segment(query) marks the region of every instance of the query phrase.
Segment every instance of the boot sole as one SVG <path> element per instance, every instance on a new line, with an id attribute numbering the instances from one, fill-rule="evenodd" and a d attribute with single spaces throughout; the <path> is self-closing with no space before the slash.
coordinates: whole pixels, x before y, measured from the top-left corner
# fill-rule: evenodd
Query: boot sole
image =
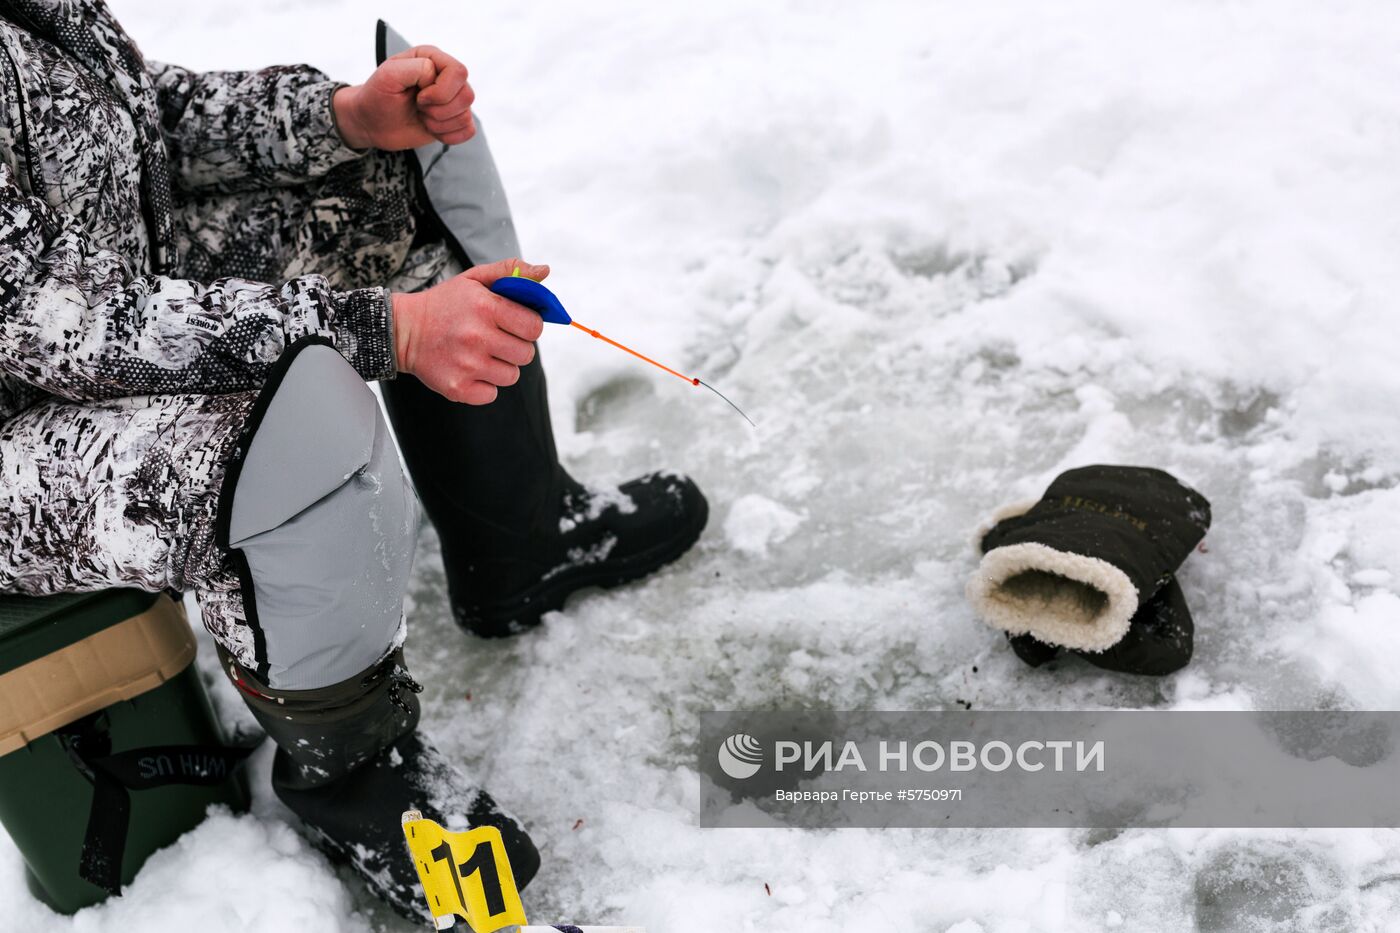
<path id="1" fill-rule="evenodd" d="M 400 902 L 391 895 L 374 889 L 356 866 L 354 852 L 347 846 L 333 839 L 302 820 L 301 836 L 334 865 L 347 868 L 357 876 L 360 884 L 382 905 L 403 919 L 418 924 L 433 921 L 425 898 L 419 897 L 408 903 Z M 409 857 L 405 846 L 405 858 Z"/>
<path id="2" fill-rule="evenodd" d="M 384 891 L 376 890 L 356 865 L 354 852 L 349 846 L 336 840 L 306 821 L 300 820 L 300 834 L 334 865 L 348 868 L 357 875 L 360 883 L 384 906 L 405 920 L 418 924 L 433 920 L 422 888 L 411 893 L 409 901 L 405 902 Z M 523 891 L 534 878 L 541 867 L 541 857 L 532 840 L 521 830 L 527 850 L 514 853 L 514 861 L 510 860 L 509 842 L 507 841 L 507 855 L 517 887 Z M 495 824 L 482 822 L 468 825 L 472 829 Z M 406 846 L 403 857 L 409 857 Z"/>
<path id="3" fill-rule="evenodd" d="M 640 579 L 677 560 L 694 546 L 708 523 L 708 503 L 701 499 L 693 526 L 683 534 L 620 562 L 578 566 L 562 572 L 511 598 L 486 607 L 468 607 L 454 612 L 458 625 L 471 634 L 486 638 L 511 637 L 538 626 L 546 613 L 562 609 L 571 595 L 580 590 L 591 587 L 609 589 Z"/>

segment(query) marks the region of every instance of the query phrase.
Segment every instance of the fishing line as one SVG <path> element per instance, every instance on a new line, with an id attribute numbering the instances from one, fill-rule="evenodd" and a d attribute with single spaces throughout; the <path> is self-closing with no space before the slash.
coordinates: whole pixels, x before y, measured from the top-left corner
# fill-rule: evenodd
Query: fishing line
<path id="1" fill-rule="evenodd" d="M 720 391 L 697 377 L 687 376 L 573 319 L 553 293 L 540 283 L 522 276 L 518 268 L 510 276 L 499 279 L 490 287 L 492 292 L 530 308 L 540 314 L 543 320 L 550 323 L 569 325 L 695 386 L 703 386 L 719 397 L 744 418 L 750 425 L 756 428 L 756 423 L 738 406 Z"/>
<path id="2" fill-rule="evenodd" d="M 694 383 L 705 387 L 722 399 L 744 418 L 752 426 L 756 428 L 756 425 L 748 415 L 731 400 L 717 389 L 697 378 L 694 379 Z"/>
<path id="3" fill-rule="evenodd" d="M 661 369 L 695 386 L 703 386 L 718 396 L 743 417 L 752 426 L 757 427 L 752 419 L 738 406 L 720 391 L 697 377 L 690 377 L 674 370 L 645 355 L 602 334 L 595 329 L 589 327 L 573 319 L 572 326 L 584 331 L 592 336 L 605 342 Z"/>

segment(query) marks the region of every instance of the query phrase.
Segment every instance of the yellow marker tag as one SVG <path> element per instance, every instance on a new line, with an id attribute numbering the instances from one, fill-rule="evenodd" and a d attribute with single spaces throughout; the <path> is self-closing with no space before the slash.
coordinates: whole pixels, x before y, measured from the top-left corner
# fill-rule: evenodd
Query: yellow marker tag
<path id="1" fill-rule="evenodd" d="M 477 933 L 490 933 L 512 925 L 523 925 L 527 922 L 500 832 L 496 827 L 484 826 L 464 832 L 449 832 L 431 820 L 424 819 L 420 811 L 410 810 L 402 815 L 403 830 L 438 930 L 448 929 L 460 917 Z"/>
<path id="2" fill-rule="evenodd" d="M 521 277 L 521 271 L 518 266 L 514 268 L 512 273 L 512 277 Z"/>

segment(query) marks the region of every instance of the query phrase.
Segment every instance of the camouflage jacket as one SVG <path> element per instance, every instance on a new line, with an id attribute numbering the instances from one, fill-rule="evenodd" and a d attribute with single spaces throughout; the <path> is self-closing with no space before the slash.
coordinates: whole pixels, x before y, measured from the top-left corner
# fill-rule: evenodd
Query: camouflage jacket
<path id="1" fill-rule="evenodd" d="M 223 270 L 274 268 L 259 257 L 265 237 L 254 210 L 213 207 L 247 192 L 291 191 L 360 159 L 340 140 L 330 106 L 336 84 L 310 67 L 274 67 L 252 72 L 197 72 L 145 61 L 101 0 L 0 0 L 0 422 L 49 393 L 78 402 L 146 394 L 221 393 L 257 388 L 284 347 L 307 333 L 327 336 L 366 379 L 386 378 L 395 372 L 389 294 L 383 287 L 347 287 L 310 268 L 284 282 L 257 281 L 250 277 L 184 278 L 181 273 L 220 271 L 218 263 L 192 261 L 191 253 L 219 253 Z M 194 233 L 181 215 L 209 207 Z M 388 280 L 367 273 L 360 284 Z"/>

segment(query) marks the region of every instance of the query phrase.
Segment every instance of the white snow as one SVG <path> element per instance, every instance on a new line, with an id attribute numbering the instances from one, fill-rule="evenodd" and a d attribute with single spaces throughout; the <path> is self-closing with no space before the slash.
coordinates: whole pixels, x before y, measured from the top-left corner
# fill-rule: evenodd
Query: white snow
<path id="1" fill-rule="evenodd" d="M 645 584 L 578 599 L 538 631 L 504 643 L 466 640 L 449 621 L 434 541 L 425 540 L 413 596 L 408 658 L 426 688 L 426 728 L 534 829 L 546 867 L 525 897 L 532 920 L 638 924 L 654 931 L 893 929 L 909 931 L 1391 929 L 1400 925 L 1400 836 L 1394 831 L 699 831 L 695 713 L 711 708 L 1095 708 L 1397 708 L 1400 646 L 1400 314 L 1400 18 L 1392 4 L 1239 0 L 1226 4 L 814 2 L 659 4 L 634 0 L 385 4 L 112 1 L 150 56 L 208 68 L 308 60 L 349 81 L 369 73 L 373 19 L 384 13 L 405 36 L 455 50 L 467 61 L 530 260 L 553 264 L 551 283 L 577 318 L 725 391 L 758 422 L 754 431 L 718 399 L 564 329 L 545 334 L 556 433 L 571 470 L 594 485 L 669 466 L 695 475 L 713 503 L 712 527 L 689 556 Z M 1214 530 L 1181 576 L 1198 625 L 1193 666 L 1162 681 L 1131 680 L 1071 662 L 1052 675 L 1026 669 L 970 614 L 961 592 L 973 562 L 966 536 L 986 512 L 1040 491 L 1059 470 L 1093 461 L 1150 464 L 1173 471 L 1213 500 Z M 295 836 L 265 792 L 251 817 L 218 816 L 152 862 L 125 899 L 60 920 L 28 899 L 16 851 L 0 840 L 0 928 L 62 931 L 399 930 Z M 782 514 L 803 515 L 801 531 L 782 539 Z"/>
<path id="2" fill-rule="evenodd" d="M 802 515 L 765 496 L 754 494 L 747 494 L 735 499 L 724 522 L 724 532 L 730 546 L 736 550 L 754 556 L 766 555 L 770 545 L 780 542 L 790 536 L 804 520 Z"/>
<path id="3" fill-rule="evenodd" d="M 636 504 L 627 493 L 615 486 L 596 486 L 588 489 L 585 503 L 576 503 L 571 497 L 569 501 L 576 511 L 565 510 L 559 519 L 558 528 L 561 533 L 569 533 L 581 523 L 598 519 L 609 508 L 615 509 L 622 514 L 633 514 L 636 510 Z M 577 507 L 584 504 L 584 508 Z"/>

